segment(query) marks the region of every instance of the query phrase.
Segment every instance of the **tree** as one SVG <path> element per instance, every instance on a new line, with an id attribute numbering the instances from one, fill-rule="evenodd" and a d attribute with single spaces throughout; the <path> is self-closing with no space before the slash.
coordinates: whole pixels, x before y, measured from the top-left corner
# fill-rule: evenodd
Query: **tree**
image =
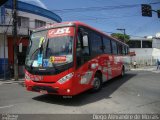
<path id="1" fill-rule="evenodd" d="M 111 36 L 115 38 L 121 40 L 119 41 L 124 41 L 126 43 L 129 41 L 130 37 L 131 36 L 124 34 L 126 35 L 119 33 L 112 33 Z"/>

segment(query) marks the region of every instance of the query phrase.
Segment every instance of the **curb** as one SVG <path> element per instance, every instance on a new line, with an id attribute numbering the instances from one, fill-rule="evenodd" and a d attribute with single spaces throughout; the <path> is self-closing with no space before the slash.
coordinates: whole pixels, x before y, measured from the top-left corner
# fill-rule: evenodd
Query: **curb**
<path id="1" fill-rule="evenodd" d="M 153 71 L 157 69 L 154 68 L 149 68 L 151 69 L 143 68 L 138 68 L 136 69 L 131 69 L 131 71 Z"/>
<path id="2" fill-rule="evenodd" d="M 136 69 L 134 68 L 129 69 L 132 71 L 156 71 L 157 69 L 157 67 L 155 66 L 151 66 L 153 67 L 145 67 L 137 68 Z"/>

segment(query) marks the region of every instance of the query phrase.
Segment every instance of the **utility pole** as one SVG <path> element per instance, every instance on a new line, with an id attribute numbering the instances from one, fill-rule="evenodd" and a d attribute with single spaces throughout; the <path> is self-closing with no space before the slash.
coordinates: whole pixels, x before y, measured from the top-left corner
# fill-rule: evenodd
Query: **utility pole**
<path id="1" fill-rule="evenodd" d="M 14 47 L 14 78 L 16 82 L 18 79 L 18 66 L 17 51 L 17 42 L 16 44 L 17 38 L 17 0 L 13 0 L 13 29 L 12 34 L 13 32 Z"/>

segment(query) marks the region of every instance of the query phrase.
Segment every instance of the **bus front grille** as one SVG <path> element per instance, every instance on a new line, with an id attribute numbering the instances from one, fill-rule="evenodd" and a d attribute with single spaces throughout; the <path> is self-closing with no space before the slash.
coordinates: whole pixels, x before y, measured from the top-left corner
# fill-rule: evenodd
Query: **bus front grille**
<path id="1" fill-rule="evenodd" d="M 32 89 L 33 91 L 40 92 L 42 90 L 44 90 L 48 92 L 49 93 L 58 93 L 57 89 L 55 89 L 49 86 L 33 86 Z"/>

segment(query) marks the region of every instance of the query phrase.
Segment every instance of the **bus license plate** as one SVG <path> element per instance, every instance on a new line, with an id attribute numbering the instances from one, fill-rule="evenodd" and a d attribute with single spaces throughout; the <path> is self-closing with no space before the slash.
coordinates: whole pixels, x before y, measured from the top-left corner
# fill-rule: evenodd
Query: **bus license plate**
<path id="1" fill-rule="evenodd" d="M 45 90 L 40 90 L 40 93 L 45 94 L 49 93 Z"/>

